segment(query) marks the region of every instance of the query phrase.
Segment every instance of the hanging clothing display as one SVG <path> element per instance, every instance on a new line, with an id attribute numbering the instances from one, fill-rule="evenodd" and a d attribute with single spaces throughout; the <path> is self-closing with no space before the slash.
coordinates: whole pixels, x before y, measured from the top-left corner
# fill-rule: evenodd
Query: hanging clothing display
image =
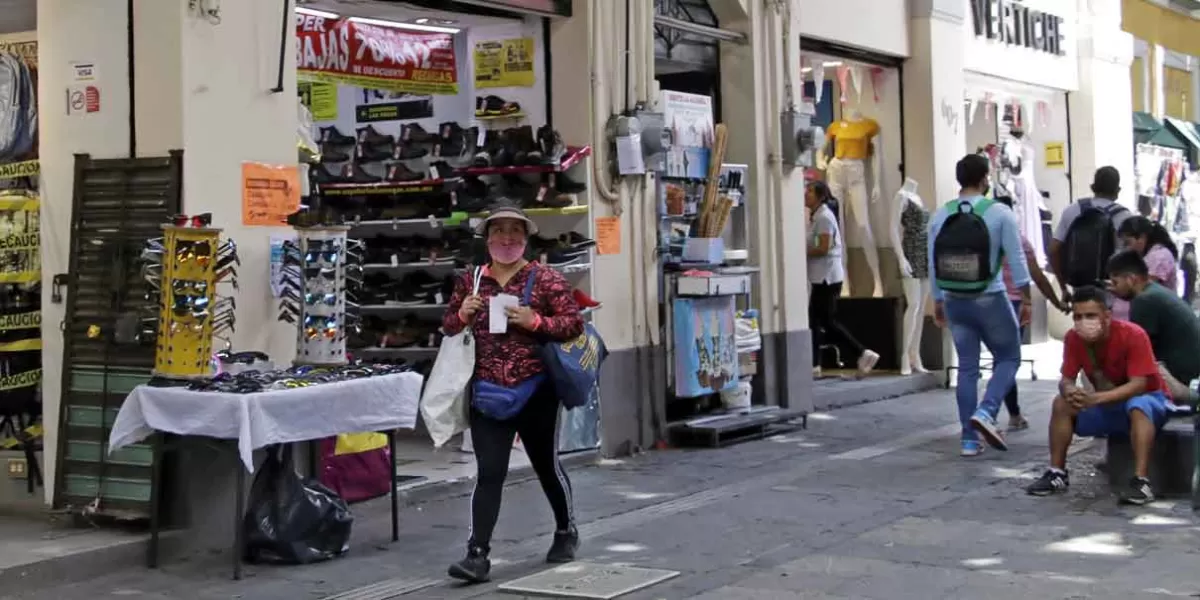
<path id="1" fill-rule="evenodd" d="M 1001 156 L 1002 167 L 1005 171 L 1006 186 L 1013 200 L 1014 211 L 1020 231 L 1029 241 L 1037 255 L 1037 265 L 1047 265 L 1047 259 L 1044 248 L 1041 212 L 1044 208 L 1040 191 L 1037 186 L 1033 168 L 1036 158 L 1033 148 L 1019 139 L 1005 140 Z"/>

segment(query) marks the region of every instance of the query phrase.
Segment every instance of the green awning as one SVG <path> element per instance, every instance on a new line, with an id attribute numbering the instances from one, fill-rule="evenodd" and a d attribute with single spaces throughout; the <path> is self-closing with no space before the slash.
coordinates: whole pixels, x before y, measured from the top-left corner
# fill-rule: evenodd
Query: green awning
<path id="1" fill-rule="evenodd" d="M 1194 166 L 1200 158 L 1200 134 L 1193 123 L 1169 117 L 1165 118 L 1166 127 L 1182 137 L 1188 142 L 1189 148 L 1186 149 L 1189 163 Z"/>
<path id="2" fill-rule="evenodd" d="M 1133 112 L 1133 125 L 1135 142 L 1188 151 L 1192 147 L 1188 140 L 1180 134 L 1165 126 L 1151 115 L 1143 112 Z"/>

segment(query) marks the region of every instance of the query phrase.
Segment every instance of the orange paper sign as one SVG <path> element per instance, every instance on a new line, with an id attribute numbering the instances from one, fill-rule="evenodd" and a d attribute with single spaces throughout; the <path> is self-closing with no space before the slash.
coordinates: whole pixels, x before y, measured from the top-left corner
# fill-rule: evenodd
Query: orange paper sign
<path id="1" fill-rule="evenodd" d="M 243 224 L 249 226 L 285 226 L 287 216 L 299 210 L 301 193 L 298 167 L 294 165 L 274 165 L 250 162 L 244 162 L 242 168 Z"/>
<path id="2" fill-rule="evenodd" d="M 615 216 L 597 217 L 594 222 L 597 246 L 597 253 L 601 255 L 609 255 L 620 254 L 621 241 L 620 222 L 620 218 Z"/>

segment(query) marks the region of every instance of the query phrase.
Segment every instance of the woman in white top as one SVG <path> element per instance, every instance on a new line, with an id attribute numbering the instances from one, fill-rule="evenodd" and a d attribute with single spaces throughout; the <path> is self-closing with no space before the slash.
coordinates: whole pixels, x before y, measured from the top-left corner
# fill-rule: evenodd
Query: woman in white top
<path id="1" fill-rule="evenodd" d="M 812 331 L 813 376 L 820 376 L 820 368 L 822 349 L 826 344 L 839 344 L 844 348 L 849 348 L 857 358 L 858 376 L 864 376 L 872 370 L 879 358 L 878 354 L 864 347 L 836 318 L 837 301 L 840 296 L 845 276 L 842 260 L 842 241 L 837 218 L 830 206 L 833 200 L 828 187 L 824 182 L 816 181 L 806 186 L 805 205 L 809 214 L 810 232 L 807 247 L 807 262 L 809 282 L 811 286 L 809 308 L 810 327 Z"/>

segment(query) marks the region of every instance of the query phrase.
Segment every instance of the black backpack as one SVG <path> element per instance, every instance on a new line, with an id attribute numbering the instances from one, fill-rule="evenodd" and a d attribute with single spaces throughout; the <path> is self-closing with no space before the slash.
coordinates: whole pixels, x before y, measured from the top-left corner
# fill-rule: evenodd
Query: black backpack
<path id="1" fill-rule="evenodd" d="M 1101 208 L 1088 199 L 1079 201 L 1080 211 L 1078 217 L 1071 223 L 1064 240 L 1063 263 L 1064 276 L 1068 285 L 1074 287 L 1098 285 L 1107 278 L 1107 262 L 1116 250 L 1116 233 L 1113 217 L 1128 209 L 1114 202 Z"/>
<path id="2" fill-rule="evenodd" d="M 999 264 L 992 264 L 990 255 L 991 251 L 990 233 L 983 215 L 996 201 L 985 198 L 973 204 L 965 200 L 948 202 L 945 206 L 950 213 L 935 238 L 933 246 L 935 283 L 942 291 L 969 294 L 983 293 L 995 278 L 999 270 Z"/>

